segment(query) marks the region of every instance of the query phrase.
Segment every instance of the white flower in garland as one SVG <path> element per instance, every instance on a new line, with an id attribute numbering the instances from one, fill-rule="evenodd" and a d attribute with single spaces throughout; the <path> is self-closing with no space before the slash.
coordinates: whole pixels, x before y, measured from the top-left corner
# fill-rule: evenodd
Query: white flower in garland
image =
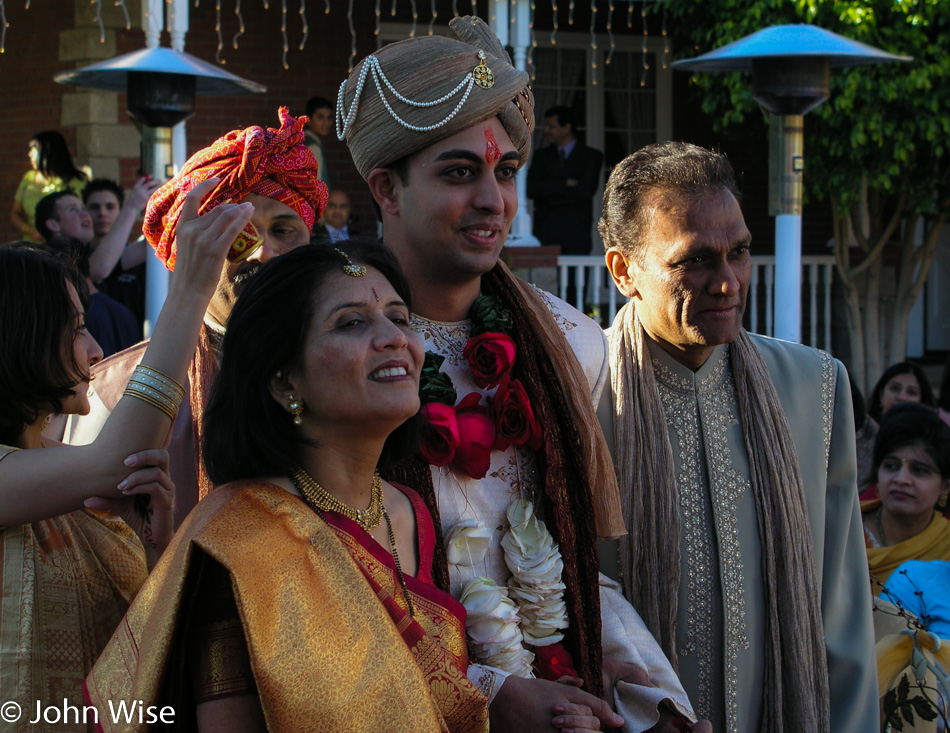
<path id="1" fill-rule="evenodd" d="M 462 591 L 460 601 L 467 610 L 467 631 L 476 657 L 480 662 L 503 670 L 511 674 L 522 677 L 532 677 L 533 654 L 523 647 L 523 636 L 519 623 L 518 608 L 508 595 L 508 590 L 485 577 L 477 577 L 468 583 Z"/>
<path id="2" fill-rule="evenodd" d="M 512 501 L 506 512 L 510 528 L 501 541 L 507 565 L 513 576 L 508 581 L 509 596 L 517 606 L 521 617 L 521 626 L 525 642 L 537 646 L 544 646 L 560 642 L 563 638 L 561 631 L 569 626 L 564 598 L 565 586 L 562 581 L 563 563 L 558 547 L 541 519 L 535 514 L 532 502 L 518 498 Z"/>
<path id="3" fill-rule="evenodd" d="M 486 555 L 494 532 L 482 522 L 475 520 L 464 520 L 450 530 L 445 540 L 448 563 L 459 566 L 472 567 L 482 562 Z"/>

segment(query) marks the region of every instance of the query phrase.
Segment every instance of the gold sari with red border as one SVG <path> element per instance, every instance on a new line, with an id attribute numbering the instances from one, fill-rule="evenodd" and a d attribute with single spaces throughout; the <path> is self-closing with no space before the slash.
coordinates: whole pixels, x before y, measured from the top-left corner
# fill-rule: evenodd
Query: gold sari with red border
<path id="1" fill-rule="evenodd" d="M 175 708 L 173 730 L 194 730 L 194 704 L 188 693 L 187 670 L 181 663 L 189 609 L 200 575 L 203 555 L 228 570 L 268 731 L 302 732 L 307 731 L 487 731 L 487 699 L 468 681 L 463 607 L 428 583 L 435 531 L 420 499 L 404 489 L 415 507 L 419 532 L 420 577 L 405 577 L 417 618 L 408 615 L 389 554 L 355 524 L 330 512 L 322 519 L 298 498 L 267 482 L 247 481 L 220 487 L 203 499 L 181 527 L 87 679 L 86 699 L 98 708 L 101 731 L 150 729 L 146 724 L 112 722 L 109 706 L 122 700 Z"/>

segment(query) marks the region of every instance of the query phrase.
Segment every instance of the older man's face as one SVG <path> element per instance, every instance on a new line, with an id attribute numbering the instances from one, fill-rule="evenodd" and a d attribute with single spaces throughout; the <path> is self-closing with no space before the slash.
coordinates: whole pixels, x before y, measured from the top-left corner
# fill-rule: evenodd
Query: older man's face
<path id="1" fill-rule="evenodd" d="M 687 367 L 698 370 L 717 345 L 735 341 L 741 328 L 751 274 L 750 245 L 751 237 L 735 197 L 728 190 L 717 190 L 705 195 L 679 216 L 656 211 L 649 235 L 638 253 L 628 257 L 612 249 L 608 254 L 608 263 L 613 256 L 619 259 L 611 270 L 621 291 L 632 299 L 644 329 L 662 348 Z"/>
<path id="2" fill-rule="evenodd" d="M 226 261 L 216 290 L 207 309 L 207 315 L 220 325 L 225 327 L 231 311 L 246 282 L 257 270 L 261 264 L 309 242 L 310 232 L 306 224 L 293 208 L 279 201 L 256 194 L 249 194 L 237 203 L 250 202 L 255 206 L 251 222 L 263 238 L 263 244 L 244 261 L 236 264 Z"/>

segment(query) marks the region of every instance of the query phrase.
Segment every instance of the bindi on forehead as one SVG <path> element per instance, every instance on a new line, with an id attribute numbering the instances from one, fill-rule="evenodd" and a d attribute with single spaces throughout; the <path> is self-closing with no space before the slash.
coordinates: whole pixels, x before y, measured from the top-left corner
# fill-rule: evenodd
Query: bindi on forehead
<path id="1" fill-rule="evenodd" d="M 489 164 L 493 164 L 499 160 L 502 154 L 491 127 L 485 127 L 483 131 L 486 143 L 485 154 L 485 158 Z"/>

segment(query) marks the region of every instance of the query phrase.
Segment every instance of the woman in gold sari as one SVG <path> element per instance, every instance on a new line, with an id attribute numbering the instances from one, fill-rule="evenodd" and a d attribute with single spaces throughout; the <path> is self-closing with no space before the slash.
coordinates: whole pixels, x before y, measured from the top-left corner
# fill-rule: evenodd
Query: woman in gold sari
<path id="1" fill-rule="evenodd" d="M 81 709 L 83 681 L 155 561 L 171 538 L 173 486 L 167 476 L 167 454 L 160 449 L 175 411 L 175 382 L 183 380 L 205 309 L 221 272 L 225 251 L 252 214 L 249 207 L 234 206 L 197 218 L 198 203 L 210 189 L 207 184 L 187 203 L 188 222 L 180 237 L 180 250 L 188 262 L 172 284 L 168 300 L 138 372 L 122 400 L 94 443 L 81 447 L 56 445 L 42 435 L 51 413 L 88 413 L 89 369 L 102 356 L 97 344 L 85 329 L 80 280 L 74 268 L 27 243 L 0 247 L 0 596 L 0 689 L 8 706 L 19 706 L 16 716 L 6 706 L 3 731 L 83 731 L 91 728 L 92 719 L 66 708 Z"/>
<path id="2" fill-rule="evenodd" d="M 942 421 L 934 408 L 914 402 L 893 406 L 883 418 L 875 441 L 874 463 L 879 499 L 862 502 L 861 506 L 870 571 L 883 585 L 897 567 L 908 560 L 950 560 L 950 523 L 935 509 L 945 507 L 950 487 L 950 428 Z M 877 596 L 882 588 L 879 584 L 874 590 Z"/>
<path id="3" fill-rule="evenodd" d="M 378 468 L 412 449 L 423 355 L 421 343 L 409 327 L 409 290 L 391 254 L 377 243 L 349 243 L 338 249 L 319 245 L 300 248 L 266 264 L 248 284 L 231 315 L 223 346 L 221 367 L 205 418 L 204 461 L 217 488 L 191 512 L 86 682 L 89 700 L 99 708 L 101 725 L 109 702 L 141 700 L 156 711 L 175 711 L 164 726 L 175 730 L 280 731 L 487 731 L 487 699 L 469 682 L 463 606 L 433 586 L 430 573 L 435 539 L 432 519 L 412 489 L 380 480 Z"/>

